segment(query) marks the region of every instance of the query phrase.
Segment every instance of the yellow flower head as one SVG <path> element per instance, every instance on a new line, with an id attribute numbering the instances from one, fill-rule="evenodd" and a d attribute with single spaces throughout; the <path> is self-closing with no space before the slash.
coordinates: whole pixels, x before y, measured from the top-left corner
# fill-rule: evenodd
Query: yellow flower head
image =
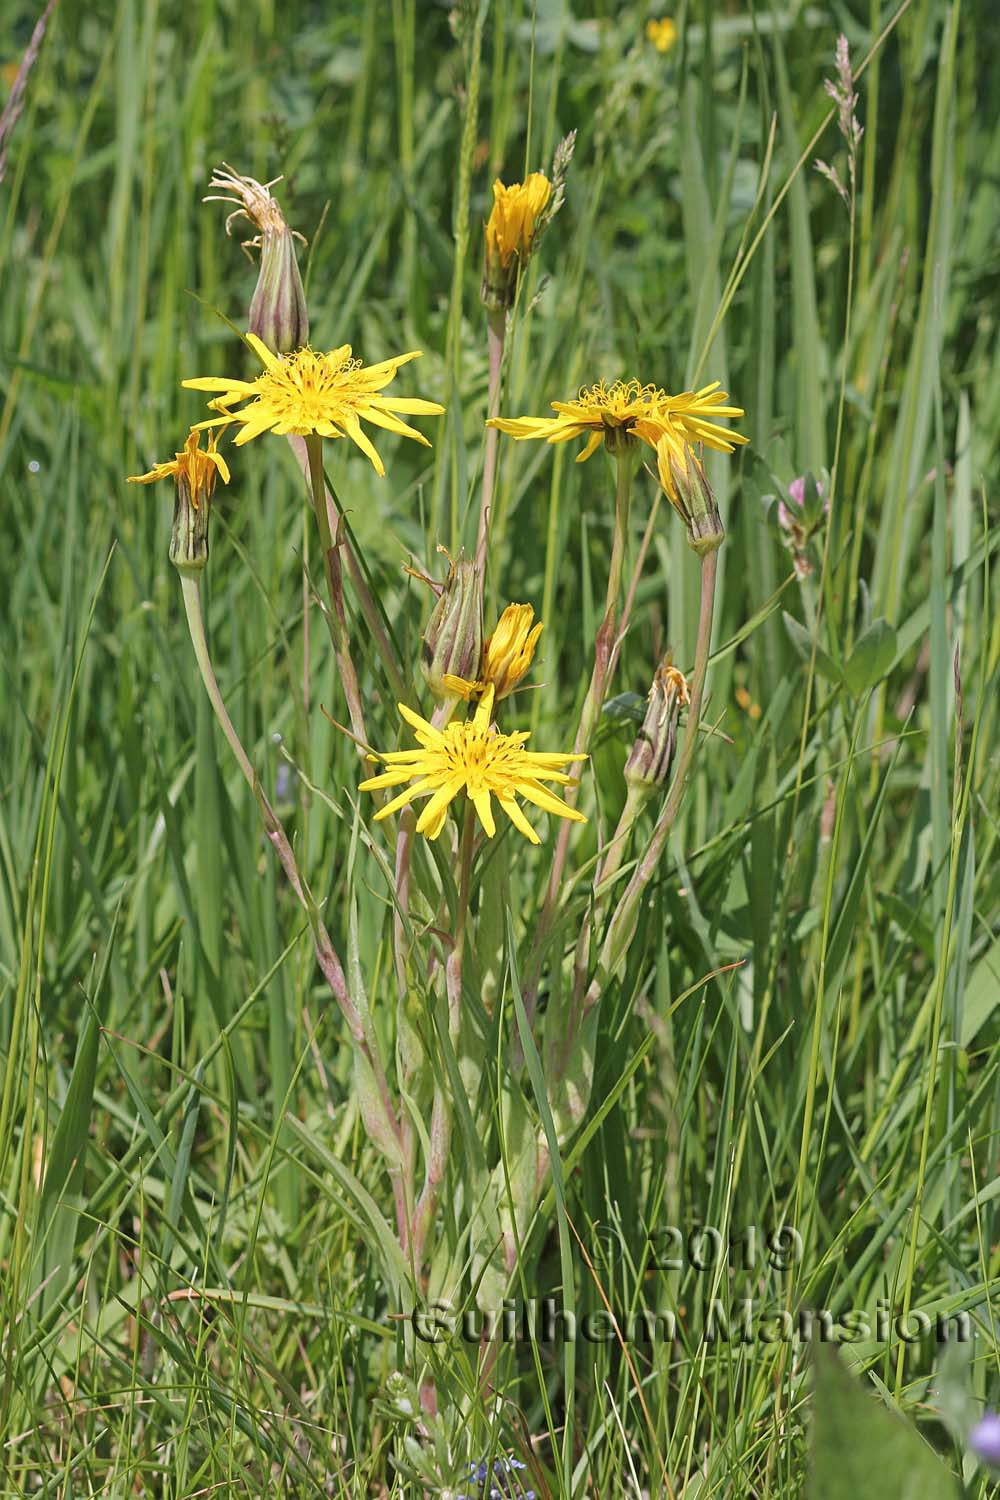
<path id="1" fill-rule="evenodd" d="M 486 642 L 482 654 L 478 678 L 471 680 L 448 674 L 444 679 L 444 686 L 467 701 L 482 694 L 492 685 L 495 701 L 499 701 L 515 690 L 530 668 L 539 636 L 543 628 L 542 622 L 534 623 L 534 609 L 528 604 L 509 604 L 503 612 L 493 633 Z"/>
<path id="2" fill-rule="evenodd" d="M 167 477 L 181 478 L 186 482 L 192 505 L 197 509 L 202 498 L 210 500 L 218 474 L 226 484 L 230 482 L 230 472 L 223 456 L 216 451 L 217 434 L 210 435 L 206 452 L 200 450 L 200 430 L 192 428 L 185 443 L 184 450 L 176 453 L 174 459 L 157 464 L 145 474 L 128 477 L 127 482 L 149 484 Z"/>
<path id="3" fill-rule="evenodd" d="M 646 26 L 646 36 L 660 54 L 665 54 L 671 50 L 677 39 L 677 26 L 668 16 L 656 19 L 650 19 Z"/>
<path id="4" fill-rule="evenodd" d="M 432 794 L 418 819 L 415 829 L 432 840 L 442 832 L 449 804 L 463 791 L 471 800 L 484 830 L 491 839 L 496 832 L 491 802 L 492 794 L 515 827 L 533 844 L 541 843 L 515 798 L 520 796 L 551 814 L 583 823 L 587 819 L 541 784 L 546 781 L 566 785 L 571 778 L 563 771 L 564 766 L 588 758 L 582 754 L 529 752 L 524 747 L 528 733 L 501 734 L 491 726 L 495 690 L 489 684 L 471 720 L 451 723 L 441 731 L 400 703 L 399 712 L 414 731 L 419 748 L 383 754 L 379 757 L 390 769 L 361 783 L 360 789 L 366 792 L 413 782 L 375 814 L 375 820 L 383 819 L 421 795 Z"/>
<path id="5" fill-rule="evenodd" d="M 494 205 L 485 229 L 486 263 L 497 262 L 506 270 L 516 254 L 523 263 L 529 255 L 539 219 L 548 204 L 553 186 L 543 173 L 533 172 L 524 182 L 505 186 L 498 178 L 493 185 Z"/>
<path id="6" fill-rule="evenodd" d="M 238 447 L 271 430 L 277 434 L 318 435 L 331 438 L 349 437 L 367 455 L 380 477 L 386 472 L 380 458 L 361 426 L 362 420 L 430 446 L 426 437 L 399 419 L 396 413 L 439 415 L 445 408 L 432 401 L 381 395 L 383 388 L 393 379 L 399 367 L 420 355 L 416 350 L 368 367 L 352 357 L 349 344 L 323 354 L 306 347 L 284 356 L 276 356 L 251 332 L 245 337 L 266 368 L 253 382 L 216 376 L 182 381 L 186 388 L 218 393 L 209 406 L 223 414 L 199 425 L 204 428 L 231 422 L 243 424 L 234 442 Z M 230 409 L 241 400 L 247 403 L 236 412 Z"/>
<path id="7" fill-rule="evenodd" d="M 664 445 L 675 455 L 696 442 L 727 452 L 749 440 L 720 426 L 710 418 L 743 416 L 743 409 L 725 404 L 729 398 L 716 381 L 696 392 L 685 392 L 674 396 L 655 386 L 633 380 L 606 385 L 603 381 L 583 390 L 573 401 L 550 403 L 558 415 L 553 418 L 493 418 L 487 423 L 519 440 L 541 438 L 553 444 L 586 435 L 588 439 L 576 462 L 586 461 L 603 441 L 613 451 L 624 435 L 626 441 L 638 439 L 656 450 Z"/>

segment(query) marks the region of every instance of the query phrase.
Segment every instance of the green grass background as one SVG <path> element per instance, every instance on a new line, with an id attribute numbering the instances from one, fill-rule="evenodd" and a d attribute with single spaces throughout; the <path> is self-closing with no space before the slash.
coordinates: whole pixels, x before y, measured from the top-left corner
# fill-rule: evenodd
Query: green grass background
<path id="1" fill-rule="evenodd" d="M 124 477 L 172 454 L 204 406 L 180 379 L 241 370 L 243 354 L 216 310 L 241 325 L 256 274 L 202 194 L 219 161 L 268 179 L 309 246 L 303 258 L 315 345 L 351 343 L 368 363 L 420 347 L 405 389 L 446 403 L 429 452 L 386 437 L 387 480 L 337 443 L 328 466 L 407 655 L 414 663 L 425 601 L 399 564 L 471 539 L 486 399 L 486 339 L 478 297 L 480 238 L 493 176 L 544 167 L 561 135 L 579 132 L 566 202 L 532 268 L 511 334 L 503 411 L 537 414 L 591 380 L 629 374 L 673 388 L 718 378 L 745 408 L 750 448 L 710 466 L 727 524 L 708 711 L 722 732 L 707 742 L 621 981 L 605 1001 L 590 1126 L 564 1161 L 568 1211 L 586 1247 L 567 1286 L 548 1214 L 525 1253 L 523 1290 L 584 1310 L 675 1304 L 692 1311 L 710 1294 L 834 1308 L 969 1309 L 977 1339 L 949 1370 L 929 1339 L 898 1357 L 874 1336 L 847 1351 L 916 1420 L 977 1497 L 989 1490 L 949 1430 L 946 1389 L 998 1404 L 1000 1357 L 989 1294 L 998 1272 L 996 1197 L 1000 1104 L 996 502 L 1000 135 L 995 106 L 1000 17 L 989 0 L 880 2 L 692 3 L 666 58 L 644 40 L 645 4 L 372 0 L 367 4 L 61 4 L 31 78 L 0 196 L 0 1196 L 0 1473 L 4 1495 L 421 1494 L 388 1460 L 402 1434 L 375 1399 L 403 1355 L 372 1253 L 328 1163 L 338 1158 L 385 1204 L 386 1182 L 351 1098 L 349 1049 L 320 982 L 300 913 L 265 856 L 251 798 L 228 760 L 196 677 L 167 548 L 170 490 L 125 488 Z M 809 1388 L 805 1349 L 758 1341 L 709 1346 L 692 1335 L 623 1356 L 613 1343 L 508 1355 L 491 1400 L 476 1396 L 474 1345 L 432 1351 L 456 1470 L 498 1442 L 531 1458 L 538 1494 L 783 1497 L 802 1492 Z M 344 717 L 328 642 L 314 618 L 308 695 L 303 675 L 304 496 L 285 444 L 267 439 L 246 450 L 214 513 L 207 612 L 229 710 L 270 788 L 287 759 L 300 771 L 281 806 L 339 941 L 356 898 L 361 965 L 386 1039 L 393 1013 L 385 883 L 360 831 L 357 758 L 318 709 Z M 568 450 L 502 443 L 490 598 L 532 600 L 547 623 L 526 716 L 539 746 L 568 748 L 587 677 L 610 540 L 612 477 L 601 455 L 577 469 Z M 614 689 L 644 693 L 663 647 L 691 664 L 698 578 L 676 517 L 658 515 Z M 648 1240 L 666 1225 L 770 1232 L 787 1220 L 804 1239 L 793 1270 L 642 1272 Z M 799 473 L 835 471 L 825 579 L 800 589 L 764 498 Z M 864 125 L 855 220 L 811 160 L 846 161 L 824 90 L 840 29 L 850 39 Z M 622 800 L 627 734 L 609 723 L 595 756 L 585 855 Z M 3 63 L 26 47 L 37 8 L 4 0 Z M 359 640 L 372 721 L 391 744 L 395 709 Z M 546 867 L 518 854 L 514 920 L 536 900 Z M 893 626 L 850 678 L 839 672 L 874 619 Z M 635 508 L 636 547 L 655 492 L 641 476 Z"/>

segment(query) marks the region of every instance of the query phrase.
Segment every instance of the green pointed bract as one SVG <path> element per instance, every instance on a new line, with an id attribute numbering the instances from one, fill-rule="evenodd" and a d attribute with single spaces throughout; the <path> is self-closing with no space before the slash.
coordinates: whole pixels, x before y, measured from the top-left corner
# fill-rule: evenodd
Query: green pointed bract
<path id="1" fill-rule="evenodd" d="M 431 691 L 441 700 L 455 696 L 443 680 L 448 676 L 471 680 L 478 675 L 483 643 L 481 579 L 476 565 L 461 556 L 451 566 L 448 579 L 437 601 L 421 643 L 421 669 Z"/>
<path id="2" fill-rule="evenodd" d="M 257 285 L 250 306 L 248 328 L 276 353 L 285 354 L 305 346 L 308 342 L 309 327 L 305 296 L 298 265 L 293 236 L 286 225 L 279 231 L 263 231 L 262 236 L 261 260 Z"/>
<path id="3" fill-rule="evenodd" d="M 210 510 L 210 497 L 203 493 L 200 504 L 195 504 L 186 474 L 179 472 L 176 476 L 175 503 L 169 551 L 170 562 L 183 574 L 194 576 L 203 571 L 208 559 L 208 530 Z"/>

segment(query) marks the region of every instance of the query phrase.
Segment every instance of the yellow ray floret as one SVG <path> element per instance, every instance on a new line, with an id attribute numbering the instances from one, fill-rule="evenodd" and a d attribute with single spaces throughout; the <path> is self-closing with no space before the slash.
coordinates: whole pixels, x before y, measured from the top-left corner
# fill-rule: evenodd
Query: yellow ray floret
<path id="1" fill-rule="evenodd" d="M 400 366 L 420 356 L 420 351 L 412 351 L 368 367 L 353 357 L 350 344 L 323 354 L 306 347 L 284 356 L 276 356 L 251 332 L 245 337 L 266 368 L 253 382 L 216 376 L 182 381 L 185 387 L 217 394 L 210 406 L 222 414 L 199 425 L 204 428 L 233 421 L 243 425 L 234 442 L 238 447 L 265 433 L 349 437 L 365 454 L 381 477 L 385 472 L 381 459 L 361 426 L 362 420 L 430 447 L 427 438 L 399 418 L 398 413 L 425 415 L 440 414 L 444 409 L 440 404 L 422 399 L 385 396 L 381 394 Z M 238 410 L 231 410 L 239 402 L 247 403 Z"/>
<path id="2" fill-rule="evenodd" d="M 506 186 L 497 178 L 493 185 L 494 205 L 485 228 L 487 261 L 497 260 L 503 268 L 508 267 L 515 253 L 524 261 L 530 252 L 539 219 L 549 202 L 553 187 L 546 176 L 538 171 L 527 176 L 524 183 L 516 183 Z"/>
<path id="3" fill-rule="evenodd" d="M 664 444 L 676 451 L 700 443 L 724 452 L 732 452 L 735 445 L 746 443 L 749 439 L 718 424 L 717 418 L 742 417 L 744 409 L 728 404 L 729 396 L 714 382 L 698 390 L 672 395 L 658 387 L 633 381 L 618 381 L 609 386 L 602 382 L 581 390 L 578 397 L 568 402 L 551 402 L 556 417 L 491 418 L 489 424 L 519 440 L 544 439 L 552 444 L 583 436 L 588 439 L 576 462 L 584 462 L 610 434 L 626 433 L 657 450 Z"/>
<path id="4" fill-rule="evenodd" d="M 128 482 L 149 484 L 170 476 L 186 480 L 192 503 L 197 509 L 200 497 L 211 497 L 217 475 L 227 484 L 230 480 L 230 472 L 224 458 L 216 449 L 218 435 L 213 432 L 209 437 L 207 450 L 200 450 L 200 430 L 193 428 L 186 439 L 183 451 L 175 453 L 174 459 L 157 464 L 145 474 L 128 476 Z"/>
<path id="5" fill-rule="evenodd" d="M 360 789 L 366 792 L 413 782 L 375 814 L 375 820 L 383 819 L 420 796 L 431 796 L 417 820 L 416 831 L 433 840 L 442 832 L 449 805 L 462 792 L 469 797 L 488 838 L 496 832 L 490 796 L 494 797 L 512 823 L 533 844 L 541 842 L 515 798 L 519 796 L 553 815 L 585 823 L 586 818 L 543 786 L 542 782 L 569 783 L 563 767 L 588 758 L 582 754 L 529 752 L 524 747 L 528 733 L 501 734 L 491 726 L 495 690 L 489 684 L 472 719 L 439 729 L 400 703 L 399 714 L 412 727 L 419 749 L 381 754 L 380 758 L 390 769 L 361 783 Z"/>
<path id="6" fill-rule="evenodd" d="M 444 688 L 456 693 L 467 701 L 484 693 L 488 686 L 493 685 L 496 702 L 508 696 L 519 684 L 530 668 L 539 636 L 543 628 L 542 622 L 534 623 L 534 610 L 530 604 L 510 604 L 504 610 L 493 633 L 483 648 L 478 678 L 471 680 L 449 674 L 443 677 Z"/>

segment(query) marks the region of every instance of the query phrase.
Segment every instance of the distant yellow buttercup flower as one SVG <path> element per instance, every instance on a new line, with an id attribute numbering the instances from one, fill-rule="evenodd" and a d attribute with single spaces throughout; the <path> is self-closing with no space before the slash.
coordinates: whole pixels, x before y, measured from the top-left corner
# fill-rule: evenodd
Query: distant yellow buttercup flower
<path id="1" fill-rule="evenodd" d="M 208 560 L 208 530 L 211 499 L 217 477 L 228 483 L 230 474 L 226 461 L 216 450 L 217 434 L 212 432 L 205 451 L 200 450 L 200 430 L 192 428 L 182 451 L 175 453 L 174 459 L 156 465 L 145 474 L 128 477 L 128 482 L 150 484 L 167 477 L 173 477 L 175 484 L 175 505 L 169 555 L 171 561 L 182 574 L 194 575 L 201 572 Z"/>
<path id="2" fill-rule="evenodd" d="M 660 54 L 666 54 L 674 45 L 677 39 L 677 28 L 675 22 L 667 16 L 656 19 L 650 19 L 646 26 L 646 36 Z"/>
<path id="3" fill-rule="evenodd" d="M 494 701 L 499 701 L 515 690 L 530 668 L 538 639 L 543 628 L 542 622 L 534 623 L 534 610 L 530 604 L 509 604 L 503 612 L 494 631 L 485 644 L 477 678 L 471 680 L 449 674 L 444 677 L 444 686 L 467 701 L 484 693 L 490 685 L 494 690 Z"/>
<path id="4" fill-rule="evenodd" d="M 543 439 L 553 444 L 586 435 L 588 439 L 576 462 L 586 461 L 603 442 L 613 450 L 621 438 L 637 439 L 657 450 L 662 443 L 674 454 L 698 442 L 728 453 L 749 439 L 720 426 L 710 418 L 743 416 L 743 409 L 725 404 L 729 398 L 716 381 L 696 391 L 672 395 L 655 386 L 620 380 L 608 387 L 603 381 L 582 390 L 576 400 L 550 403 L 558 415 L 553 418 L 493 418 L 488 423 L 518 440 Z"/>
<path id="5" fill-rule="evenodd" d="M 181 383 L 187 388 L 218 393 L 209 406 L 222 414 L 198 425 L 203 428 L 236 421 L 243 425 L 234 442 L 238 447 L 271 430 L 277 434 L 318 435 L 330 438 L 350 437 L 365 454 L 381 477 L 385 472 L 381 459 L 361 426 L 361 420 L 430 446 L 425 437 L 394 414 L 441 414 L 445 408 L 433 401 L 381 395 L 383 388 L 393 379 L 400 366 L 420 356 L 420 351 L 413 351 L 368 367 L 353 357 L 350 344 L 322 354 L 307 347 L 285 356 L 276 356 L 251 332 L 246 338 L 266 368 L 253 382 L 224 377 L 192 378 Z M 248 403 L 238 410 L 230 410 L 240 400 Z"/>
<path id="6" fill-rule="evenodd" d="M 421 796 L 431 794 L 417 821 L 415 830 L 434 840 L 442 831 L 450 804 L 463 791 L 470 799 L 487 836 L 492 838 L 496 831 L 491 802 L 492 795 L 517 829 L 534 845 L 541 842 L 516 800 L 518 795 L 553 815 L 584 823 L 587 819 L 543 786 L 542 782 L 569 783 L 563 767 L 588 758 L 582 754 L 529 752 L 524 747 L 528 733 L 501 734 L 491 726 L 495 690 L 489 684 L 472 719 L 438 729 L 404 705 L 398 705 L 401 716 L 413 728 L 419 749 L 385 753 L 379 757 L 390 769 L 359 784 L 366 792 L 413 782 L 374 815 L 379 821 Z"/>

